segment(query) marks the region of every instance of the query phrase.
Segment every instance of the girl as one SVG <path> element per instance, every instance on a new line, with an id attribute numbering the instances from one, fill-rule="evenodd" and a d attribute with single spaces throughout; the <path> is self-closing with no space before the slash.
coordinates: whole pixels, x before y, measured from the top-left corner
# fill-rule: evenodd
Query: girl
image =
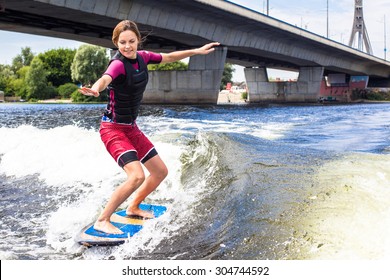
<path id="1" fill-rule="evenodd" d="M 149 139 L 141 132 L 136 123 L 140 105 L 148 80 L 147 64 L 152 63 L 156 64 L 174 62 L 197 54 L 204 55 L 214 51 L 214 47 L 220 44 L 216 42 L 210 43 L 196 49 L 157 54 L 152 52 L 137 50 L 142 38 L 135 22 L 124 20 L 117 25 L 113 32 L 112 40 L 119 50 L 111 61 L 107 69 L 100 79 L 95 82 L 91 88 L 83 87 L 79 91 L 85 95 L 98 97 L 100 92 L 107 88 L 109 92 L 109 101 L 103 116 L 100 128 L 100 135 L 108 151 L 127 174 L 127 180 L 120 185 L 114 192 L 94 225 L 94 229 L 110 234 L 120 234 L 124 233 L 110 222 L 110 217 L 114 212 L 136 189 L 137 191 L 126 210 L 127 215 L 136 215 L 147 219 L 154 217 L 152 213 L 139 209 L 140 203 L 164 180 L 168 173 L 167 168 Z M 150 174 L 146 179 L 141 163 L 146 167 Z"/>

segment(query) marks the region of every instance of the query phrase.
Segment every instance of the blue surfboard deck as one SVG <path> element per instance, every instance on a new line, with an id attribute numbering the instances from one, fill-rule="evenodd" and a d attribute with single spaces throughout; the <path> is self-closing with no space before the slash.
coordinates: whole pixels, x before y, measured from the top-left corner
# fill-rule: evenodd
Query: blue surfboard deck
<path id="1" fill-rule="evenodd" d="M 115 212 L 111 217 L 111 223 L 120 229 L 124 234 L 108 234 L 94 229 L 93 223 L 83 228 L 76 237 L 75 240 L 78 243 L 89 247 L 94 246 L 113 246 L 122 244 L 131 237 L 140 231 L 143 227 L 143 225 L 147 220 L 137 216 L 128 216 L 125 209 Z M 165 213 L 167 209 L 165 206 L 160 205 L 144 204 L 140 204 L 140 209 L 154 213 L 155 218 L 159 217 Z"/>

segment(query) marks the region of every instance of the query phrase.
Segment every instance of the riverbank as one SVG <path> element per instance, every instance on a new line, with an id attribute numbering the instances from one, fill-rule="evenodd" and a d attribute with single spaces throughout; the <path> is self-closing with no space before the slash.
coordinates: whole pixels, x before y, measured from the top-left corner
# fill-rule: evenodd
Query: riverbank
<path id="1" fill-rule="evenodd" d="M 64 103 L 73 103 L 72 100 L 73 99 L 47 99 L 45 100 L 39 100 L 38 103 L 54 103 L 56 104 L 61 103 L 59 104 Z"/>

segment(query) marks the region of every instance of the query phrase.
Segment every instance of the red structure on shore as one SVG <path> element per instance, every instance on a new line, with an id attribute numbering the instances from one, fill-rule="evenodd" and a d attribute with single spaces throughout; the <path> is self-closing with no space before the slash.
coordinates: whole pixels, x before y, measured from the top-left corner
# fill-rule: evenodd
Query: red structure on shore
<path id="1" fill-rule="evenodd" d="M 353 76 L 347 77 L 346 74 L 330 74 L 324 77 L 321 84 L 320 93 L 320 100 L 325 101 L 350 101 L 351 96 L 353 89 L 366 89 L 367 87 L 369 76 Z"/>

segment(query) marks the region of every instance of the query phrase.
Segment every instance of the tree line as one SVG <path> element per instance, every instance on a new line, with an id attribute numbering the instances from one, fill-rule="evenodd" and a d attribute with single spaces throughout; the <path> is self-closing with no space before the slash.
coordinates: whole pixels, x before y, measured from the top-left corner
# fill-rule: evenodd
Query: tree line
<path id="1" fill-rule="evenodd" d="M 91 83 L 98 79 L 105 69 L 109 60 L 106 49 L 101 47 L 86 44 L 80 46 L 77 50 L 73 49 L 66 49 L 62 48 L 49 50 L 43 53 L 36 55 L 33 54 L 30 47 L 22 48 L 21 53 L 12 59 L 11 65 L 0 65 L 0 90 L 4 91 L 6 96 L 18 96 L 22 99 L 29 101 L 41 100 L 59 97 L 65 99 L 71 98 L 77 102 L 83 102 L 93 98 L 83 96 L 77 91 L 79 85 Z M 101 98 L 105 98 L 103 94 Z"/>
<path id="2" fill-rule="evenodd" d="M 60 48 L 46 51 L 37 55 L 33 54 L 30 47 L 21 48 L 21 53 L 12 59 L 11 65 L 4 65 L 0 64 L 0 90 L 4 92 L 6 96 L 18 96 L 24 100 L 33 102 L 39 100 L 55 98 L 67 99 L 71 98 L 73 102 L 106 101 L 107 95 L 102 93 L 98 98 L 85 96 L 78 92 L 79 85 L 92 85 L 102 74 L 105 70 L 109 61 L 109 57 L 105 48 L 97 46 L 84 44 L 80 46 L 77 50 Z M 165 64 L 149 65 L 149 70 L 187 70 L 188 66 L 186 63 L 180 61 L 175 63 Z M 231 64 L 226 64 L 221 85 L 221 90 L 226 83 L 231 81 L 234 69 Z"/>

